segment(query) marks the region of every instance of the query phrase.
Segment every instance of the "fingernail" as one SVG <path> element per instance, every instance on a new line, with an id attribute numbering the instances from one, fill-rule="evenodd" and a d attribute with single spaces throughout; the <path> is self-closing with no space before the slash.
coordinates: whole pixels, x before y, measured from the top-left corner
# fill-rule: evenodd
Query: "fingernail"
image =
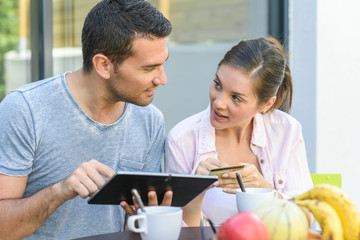
<path id="1" fill-rule="evenodd" d="M 219 181 L 216 181 L 213 185 L 216 187 L 220 186 L 219 185 Z"/>
<path id="2" fill-rule="evenodd" d="M 229 176 L 229 174 L 225 173 L 221 176 L 224 178 L 230 177 Z"/>

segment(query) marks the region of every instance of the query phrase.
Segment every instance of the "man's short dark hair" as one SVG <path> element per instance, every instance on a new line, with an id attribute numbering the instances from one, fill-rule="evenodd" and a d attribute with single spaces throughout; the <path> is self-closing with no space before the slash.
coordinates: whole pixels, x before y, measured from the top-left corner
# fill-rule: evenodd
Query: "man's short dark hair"
<path id="1" fill-rule="evenodd" d="M 86 73 L 92 71 L 92 57 L 100 52 L 106 56 L 117 66 L 128 57 L 132 55 L 132 43 L 135 37 L 158 38 L 167 37 L 170 33 L 172 29 L 171 23 L 154 7 L 149 2 L 142 0 L 103 0 L 94 7 L 88 14 L 85 20 L 82 32 L 82 42 L 83 64 L 83 68 Z"/>

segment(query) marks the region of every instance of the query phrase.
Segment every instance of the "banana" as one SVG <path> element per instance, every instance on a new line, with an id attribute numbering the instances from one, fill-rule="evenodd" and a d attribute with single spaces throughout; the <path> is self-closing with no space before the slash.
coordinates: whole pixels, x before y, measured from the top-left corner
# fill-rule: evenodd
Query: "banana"
<path id="1" fill-rule="evenodd" d="M 294 198 L 296 200 L 312 199 L 316 199 L 324 201 L 331 205 L 339 215 L 344 233 L 344 239 L 349 240 L 360 240 L 360 215 L 354 202 L 339 188 L 335 186 L 328 184 L 318 184 L 308 191 Z"/>
<path id="2" fill-rule="evenodd" d="M 343 230 L 341 222 L 339 217 L 335 210 L 327 203 L 323 201 L 319 200 L 296 200 L 293 202 L 299 206 L 303 206 L 309 209 L 320 224 L 322 231 L 322 239 L 327 240 L 343 240 Z"/>

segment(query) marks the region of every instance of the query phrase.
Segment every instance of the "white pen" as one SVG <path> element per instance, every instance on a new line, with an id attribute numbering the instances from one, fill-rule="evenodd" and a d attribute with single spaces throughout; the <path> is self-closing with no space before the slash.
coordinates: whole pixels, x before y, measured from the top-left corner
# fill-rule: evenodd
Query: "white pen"
<path id="1" fill-rule="evenodd" d="M 137 202 L 140 207 L 140 209 L 143 211 L 141 212 L 145 212 L 145 210 L 144 205 L 138 192 L 136 189 L 133 189 L 131 190 L 133 195 L 135 198 Z"/>

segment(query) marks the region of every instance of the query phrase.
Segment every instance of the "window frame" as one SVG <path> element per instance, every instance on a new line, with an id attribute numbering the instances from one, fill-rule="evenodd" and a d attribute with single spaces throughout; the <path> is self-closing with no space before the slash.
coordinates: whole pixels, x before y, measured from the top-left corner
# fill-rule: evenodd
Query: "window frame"
<path id="1" fill-rule="evenodd" d="M 30 30 L 31 46 L 31 76 L 32 82 L 40 80 L 49 77 L 53 76 L 53 58 L 52 54 L 53 46 L 53 13 L 52 0 L 31 0 L 30 5 L 30 17 L 31 25 L 30 23 L 31 32 Z"/>

